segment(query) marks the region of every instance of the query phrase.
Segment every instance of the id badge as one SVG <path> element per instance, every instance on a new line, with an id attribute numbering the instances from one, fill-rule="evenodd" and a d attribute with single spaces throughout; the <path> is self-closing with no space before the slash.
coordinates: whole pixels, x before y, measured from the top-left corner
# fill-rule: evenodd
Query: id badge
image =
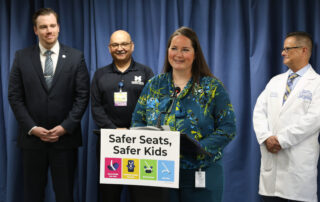
<path id="1" fill-rule="evenodd" d="M 114 105 L 117 106 L 127 106 L 127 92 L 114 92 Z"/>
<path id="2" fill-rule="evenodd" d="M 206 187 L 205 176 L 205 174 L 206 176 L 205 171 L 201 171 L 201 168 L 200 170 L 195 172 L 195 187 L 198 188 L 204 188 Z"/>

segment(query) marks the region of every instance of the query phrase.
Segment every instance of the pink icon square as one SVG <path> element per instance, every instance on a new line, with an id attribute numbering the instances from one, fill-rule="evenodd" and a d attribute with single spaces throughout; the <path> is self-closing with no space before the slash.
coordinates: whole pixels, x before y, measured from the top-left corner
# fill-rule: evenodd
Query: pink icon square
<path id="1" fill-rule="evenodd" d="M 121 158 L 105 158 L 105 178 L 121 178 L 121 168 L 122 170 L 121 162 Z"/>

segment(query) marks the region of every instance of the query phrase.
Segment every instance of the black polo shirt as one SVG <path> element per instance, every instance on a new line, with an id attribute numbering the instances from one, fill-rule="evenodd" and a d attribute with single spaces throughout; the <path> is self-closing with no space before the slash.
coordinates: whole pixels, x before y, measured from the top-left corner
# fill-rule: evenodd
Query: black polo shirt
<path id="1" fill-rule="evenodd" d="M 114 63 L 108 65 L 97 70 L 94 75 L 92 82 L 91 89 L 91 105 L 92 115 L 95 122 L 99 128 L 129 128 L 131 124 L 131 120 L 132 114 L 135 108 L 136 103 L 144 86 L 150 78 L 154 75 L 151 69 L 144 65 L 137 63 L 133 59 L 128 69 L 124 72 L 119 71 L 116 67 Z M 120 91 L 119 84 L 120 81 L 122 81 L 124 85 L 121 92 L 127 92 L 127 106 L 115 106 L 114 99 L 114 93 Z"/>

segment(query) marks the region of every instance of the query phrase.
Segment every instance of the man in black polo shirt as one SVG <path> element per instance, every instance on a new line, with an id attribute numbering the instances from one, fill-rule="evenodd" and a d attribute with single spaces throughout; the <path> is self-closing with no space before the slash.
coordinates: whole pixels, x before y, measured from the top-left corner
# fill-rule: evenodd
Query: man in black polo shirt
<path id="1" fill-rule="evenodd" d="M 135 108 L 136 103 L 144 86 L 153 75 L 152 70 L 148 67 L 134 61 L 131 55 L 134 50 L 134 44 L 130 36 L 126 31 L 118 30 L 111 35 L 109 45 L 109 51 L 113 59 L 113 63 L 101 68 L 96 71 L 92 81 L 91 92 L 91 99 L 92 115 L 95 122 L 99 128 L 119 129 L 126 129 L 130 127 L 132 114 Z M 123 185 L 110 185 L 100 184 L 100 196 L 102 202 L 109 201 L 116 202 L 120 201 Z M 100 142 L 97 143 L 97 151 L 100 152 Z M 99 153 L 98 154 L 98 159 L 100 159 Z"/>

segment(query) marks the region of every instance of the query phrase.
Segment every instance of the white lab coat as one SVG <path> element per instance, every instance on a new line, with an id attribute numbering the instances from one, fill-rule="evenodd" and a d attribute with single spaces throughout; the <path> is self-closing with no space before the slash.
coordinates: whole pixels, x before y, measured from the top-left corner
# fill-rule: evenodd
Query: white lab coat
<path id="1" fill-rule="evenodd" d="M 288 72 L 273 77 L 267 85 L 265 89 L 258 98 L 253 114 L 253 125 L 261 151 L 261 166 L 260 171 L 259 194 L 269 196 L 276 196 L 292 200 L 317 202 L 317 165 L 319 154 L 319 147 L 318 136 L 320 128 L 320 76 L 310 67 L 307 71 L 301 78 L 283 105 L 283 97 L 288 76 Z M 264 141 L 272 135 L 276 135 L 282 148 L 277 154 L 273 154 L 267 151 Z"/>

